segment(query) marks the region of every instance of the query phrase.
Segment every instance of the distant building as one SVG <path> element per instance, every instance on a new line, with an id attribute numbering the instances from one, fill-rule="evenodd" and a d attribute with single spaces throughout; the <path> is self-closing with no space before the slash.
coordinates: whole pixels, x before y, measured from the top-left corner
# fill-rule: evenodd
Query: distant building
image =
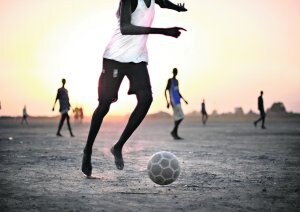
<path id="1" fill-rule="evenodd" d="M 235 109 L 235 113 L 234 114 L 238 116 L 243 116 L 244 114 L 244 112 L 242 108 L 240 107 L 236 107 Z"/>
<path id="2" fill-rule="evenodd" d="M 150 118 L 171 118 L 171 115 L 168 113 L 161 111 L 159 111 L 159 112 L 151 114 L 148 114 L 147 117 Z"/>
<path id="3" fill-rule="evenodd" d="M 213 110 L 212 112 L 212 116 L 217 116 L 218 114 L 217 110 Z"/>
<path id="4" fill-rule="evenodd" d="M 255 115 L 258 115 L 256 113 L 251 110 L 248 110 L 250 111 L 246 114 L 251 116 Z"/>

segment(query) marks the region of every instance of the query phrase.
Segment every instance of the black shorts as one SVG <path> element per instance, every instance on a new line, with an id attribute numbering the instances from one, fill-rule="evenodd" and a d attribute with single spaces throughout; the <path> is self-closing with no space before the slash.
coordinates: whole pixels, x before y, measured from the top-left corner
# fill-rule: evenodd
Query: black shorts
<path id="1" fill-rule="evenodd" d="M 151 89 L 151 85 L 146 62 L 134 63 L 122 63 L 112 60 L 103 58 L 103 69 L 99 79 L 98 88 L 98 101 L 106 101 L 113 102 L 117 101 L 118 97 L 118 92 L 122 81 L 125 75 L 129 80 L 130 84 L 128 94 L 135 94 L 141 90 L 152 93 Z"/>

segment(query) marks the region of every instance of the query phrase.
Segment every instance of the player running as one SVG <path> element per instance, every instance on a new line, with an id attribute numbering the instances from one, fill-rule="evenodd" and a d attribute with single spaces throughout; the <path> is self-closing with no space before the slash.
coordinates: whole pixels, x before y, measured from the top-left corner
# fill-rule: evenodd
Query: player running
<path id="1" fill-rule="evenodd" d="M 149 34 L 159 34 L 178 38 L 184 29 L 179 27 L 163 28 L 151 28 L 152 22 L 154 17 L 155 3 L 163 8 L 175 10 L 179 12 L 187 11 L 183 3 L 176 5 L 168 0 L 121 0 L 117 12 L 118 23 L 117 28 L 104 52 L 103 59 L 103 69 L 99 79 L 98 90 L 98 98 L 99 104 L 93 114 L 91 122 L 90 129 L 84 151 L 82 163 L 82 171 L 86 176 L 90 177 L 92 172 L 91 157 L 93 144 L 100 128 L 104 117 L 108 113 L 111 103 L 116 102 L 118 98 L 118 90 L 125 75 L 128 78 L 130 83 L 128 94 L 135 94 L 137 99 L 137 105 L 132 113 L 126 126 L 117 143 L 110 149 L 114 157 L 117 169 L 122 170 L 124 165 L 122 150 L 125 143 L 142 121 L 146 115 L 152 102 L 152 91 L 147 67 L 148 61 L 148 55 L 146 45 Z"/>

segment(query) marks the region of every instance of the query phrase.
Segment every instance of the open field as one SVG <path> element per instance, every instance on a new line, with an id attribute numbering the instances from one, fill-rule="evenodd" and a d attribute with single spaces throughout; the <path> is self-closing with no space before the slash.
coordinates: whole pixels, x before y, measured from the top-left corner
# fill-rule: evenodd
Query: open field
<path id="1" fill-rule="evenodd" d="M 172 127 L 172 119 L 146 119 L 126 144 L 124 151 L 125 167 L 123 171 L 116 170 L 112 155 L 108 151 L 121 134 L 125 121 L 105 121 L 95 143 L 92 160 L 93 166 L 93 174 L 100 179 L 86 179 L 80 171 L 82 152 L 89 127 L 88 123 L 72 123 L 75 138 L 70 138 L 65 125 L 62 132 L 65 136 L 61 138 L 55 136 L 58 120 L 29 120 L 29 125 L 21 125 L 13 119 L 0 120 L 0 211 L 184 211 L 300 211 L 300 120 L 267 122 L 268 130 L 262 130 L 254 127 L 252 122 L 240 121 L 219 121 L 209 122 L 207 126 L 202 126 L 198 120 L 187 119 L 182 124 L 179 131 L 184 140 L 173 141 L 169 133 Z M 177 181 L 167 186 L 156 185 L 148 178 L 146 170 L 148 160 L 152 154 L 161 150 L 170 151 L 177 155 L 181 163 L 182 171 Z"/>

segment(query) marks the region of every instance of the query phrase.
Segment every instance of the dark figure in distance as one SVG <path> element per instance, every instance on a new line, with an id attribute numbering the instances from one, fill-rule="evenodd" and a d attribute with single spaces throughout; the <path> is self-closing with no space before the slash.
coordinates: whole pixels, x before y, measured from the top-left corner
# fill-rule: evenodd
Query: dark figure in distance
<path id="1" fill-rule="evenodd" d="M 168 0 L 120 0 L 119 7 L 117 11 L 117 28 L 104 52 L 103 59 L 103 66 L 98 85 L 98 98 L 99 104 L 93 114 L 91 122 L 90 129 L 84 151 L 82 162 L 82 171 L 87 177 L 91 176 L 92 170 L 91 157 L 93 144 L 100 128 L 103 120 L 109 110 L 111 103 L 116 102 L 118 98 L 118 91 L 122 81 L 125 76 L 129 79 L 130 85 L 128 94 L 135 94 L 137 99 L 137 105 L 132 113 L 124 130 L 116 144 L 110 149 L 114 157 L 117 169 L 122 170 L 124 166 L 122 152 L 123 146 L 145 117 L 149 109 L 152 102 L 152 93 L 150 80 L 147 67 L 148 61 L 148 55 L 146 45 L 149 34 L 159 34 L 176 38 L 180 36 L 182 28 L 178 27 L 164 28 L 153 28 L 151 27 L 154 16 L 155 3 L 164 8 L 175 10 L 179 12 L 186 11 L 184 4 L 180 4 L 176 5 Z"/>
<path id="2" fill-rule="evenodd" d="M 167 103 L 167 107 L 168 109 L 171 103 L 171 105 L 173 110 L 174 126 L 173 130 L 171 132 L 172 137 L 176 140 L 181 139 L 183 139 L 179 136 L 178 135 L 178 129 L 179 125 L 182 121 L 184 118 L 184 114 L 182 110 L 181 104 L 181 100 L 182 98 L 187 105 L 188 103 L 181 94 L 179 90 L 179 83 L 176 77 L 178 73 L 178 72 L 177 68 L 174 68 L 173 71 L 173 77 L 169 79 L 168 80 L 167 85 L 165 89 L 165 96 Z M 170 101 L 168 99 L 167 93 L 169 93 L 169 97 Z"/>
<path id="3" fill-rule="evenodd" d="M 65 119 L 67 119 L 67 124 L 71 137 L 74 137 L 74 135 L 73 135 L 70 123 L 70 119 L 68 113 L 69 110 L 71 106 L 69 100 L 68 91 L 65 87 L 66 80 L 64 79 L 62 79 L 62 87 L 58 89 L 56 97 L 52 110 L 54 111 L 55 107 L 56 101 L 59 100 L 60 108 L 59 110 L 61 114 L 61 118 L 59 123 L 58 128 L 56 135 L 58 136 L 62 136 L 60 132 L 64 123 Z"/>
<path id="4" fill-rule="evenodd" d="M 21 124 L 23 124 L 24 121 L 27 125 L 28 123 L 27 119 L 28 117 L 28 113 L 27 112 L 26 105 L 24 105 L 23 111 L 21 112 L 23 112 Z"/>
<path id="5" fill-rule="evenodd" d="M 205 125 L 207 121 L 208 117 L 207 111 L 206 110 L 205 101 L 203 98 L 203 101 L 201 105 L 202 122 L 204 126 Z"/>
<path id="6" fill-rule="evenodd" d="M 256 127 L 258 122 L 262 121 L 261 129 L 262 127 L 262 129 L 266 129 L 265 124 L 265 120 L 266 114 L 264 109 L 263 96 L 263 91 L 261 91 L 261 94 L 258 98 L 258 109 L 260 113 L 260 118 L 254 122 L 254 126 Z"/>

